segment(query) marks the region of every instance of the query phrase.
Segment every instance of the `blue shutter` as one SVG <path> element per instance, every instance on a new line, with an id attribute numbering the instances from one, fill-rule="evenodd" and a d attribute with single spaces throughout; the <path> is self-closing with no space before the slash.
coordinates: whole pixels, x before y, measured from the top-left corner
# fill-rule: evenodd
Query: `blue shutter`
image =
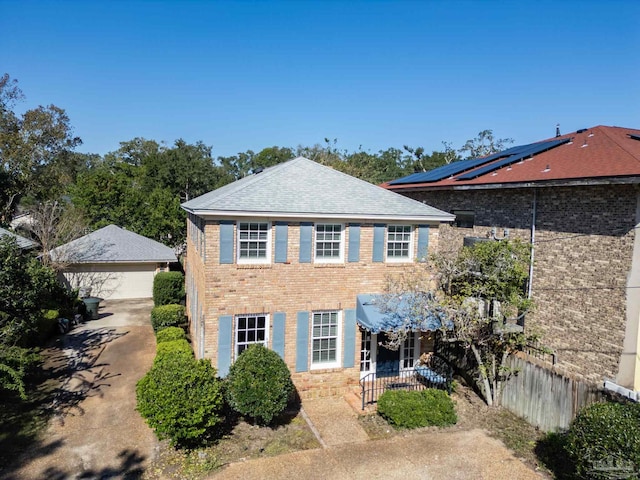
<path id="1" fill-rule="evenodd" d="M 373 262 L 384 262 L 384 243 L 385 229 L 385 225 L 374 225 L 373 253 Z"/>
<path id="2" fill-rule="evenodd" d="M 356 309 L 345 310 L 344 341 L 344 351 L 343 366 L 346 368 L 350 368 L 354 366 L 355 351 L 356 345 Z"/>
<path id="3" fill-rule="evenodd" d="M 288 224 L 284 222 L 277 222 L 275 230 L 276 237 L 275 242 L 275 263 L 283 263 L 287 262 L 288 231 Z"/>
<path id="4" fill-rule="evenodd" d="M 423 262 L 428 259 L 429 232 L 429 225 L 418 225 L 418 250 L 417 254 L 418 260 Z"/>
<path id="5" fill-rule="evenodd" d="M 296 372 L 305 372 L 308 368 L 308 358 L 309 336 L 309 312 L 305 311 L 297 312 L 296 348 Z"/>
<path id="6" fill-rule="evenodd" d="M 230 264 L 234 263 L 234 222 L 220 222 L 220 264 Z"/>
<path id="7" fill-rule="evenodd" d="M 360 224 L 349 224 L 349 231 L 348 262 L 359 262 L 360 252 Z"/>
<path id="8" fill-rule="evenodd" d="M 300 224 L 300 242 L 299 263 L 311 263 L 312 254 L 312 243 L 313 223 L 304 222 Z"/>
<path id="9" fill-rule="evenodd" d="M 232 353 L 232 350 L 233 317 L 229 315 L 219 316 L 218 341 L 218 374 L 220 377 L 224 377 L 228 374 L 231 363 Z"/>
<path id="10" fill-rule="evenodd" d="M 272 349 L 281 356 L 282 359 L 284 359 L 285 346 L 285 336 L 286 314 L 282 312 L 277 312 L 273 314 L 273 330 Z"/>

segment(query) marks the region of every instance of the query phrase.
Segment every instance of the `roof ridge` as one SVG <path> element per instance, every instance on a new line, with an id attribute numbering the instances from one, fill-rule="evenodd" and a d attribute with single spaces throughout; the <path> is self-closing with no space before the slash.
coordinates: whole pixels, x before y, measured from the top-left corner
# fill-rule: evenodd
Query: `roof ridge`
<path id="1" fill-rule="evenodd" d="M 619 127 L 608 127 L 598 126 L 591 129 L 593 130 L 597 129 L 603 133 L 606 136 L 621 149 L 637 162 L 640 163 L 640 158 L 638 157 L 632 152 L 616 138 L 609 134 L 609 128 L 621 128 Z M 626 129 L 622 128 L 622 130 L 633 130 L 631 129 Z M 628 135 L 627 132 L 623 134 Z"/>
<path id="2" fill-rule="evenodd" d="M 249 176 L 246 176 L 239 179 L 226 185 L 233 185 L 233 183 L 246 180 L 243 185 L 236 189 L 232 189 L 217 198 L 219 199 L 223 199 L 236 194 L 255 184 L 259 180 L 273 175 L 277 171 L 289 164 L 297 160 L 302 159 L 309 160 L 304 157 L 299 156 L 266 168 L 258 173 L 254 173 Z M 210 194 L 218 189 L 213 189 Z"/>

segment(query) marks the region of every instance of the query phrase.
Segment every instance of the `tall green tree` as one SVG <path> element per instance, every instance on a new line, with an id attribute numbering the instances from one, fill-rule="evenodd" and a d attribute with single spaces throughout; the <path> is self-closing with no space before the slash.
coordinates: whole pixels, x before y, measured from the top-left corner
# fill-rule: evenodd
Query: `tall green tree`
<path id="1" fill-rule="evenodd" d="M 24 99 L 24 95 L 17 85 L 17 81 L 10 78 L 8 74 L 4 74 L 0 80 L 0 223 L 7 224 L 11 219 L 17 206 L 23 197 L 30 196 L 37 199 L 50 198 L 52 185 L 57 185 L 64 180 L 62 172 L 69 170 L 67 164 L 70 160 L 69 152 L 82 143 L 79 137 L 73 136 L 69 118 L 64 110 L 54 105 L 42 106 L 28 110 L 23 114 L 17 114 L 14 110 L 16 104 Z"/>

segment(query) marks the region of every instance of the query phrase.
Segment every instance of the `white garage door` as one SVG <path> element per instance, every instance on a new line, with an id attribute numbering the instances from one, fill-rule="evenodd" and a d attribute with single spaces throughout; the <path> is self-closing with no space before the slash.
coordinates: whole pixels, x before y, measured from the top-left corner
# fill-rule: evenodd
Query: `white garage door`
<path id="1" fill-rule="evenodd" d="M 69 269 L 64 275 L 70 285 L 74 288 L 91 286 L 91 295 L 107 299 L 151 298 L 156 265 L 155 264 L 105 264 L 79 265 Z"/>

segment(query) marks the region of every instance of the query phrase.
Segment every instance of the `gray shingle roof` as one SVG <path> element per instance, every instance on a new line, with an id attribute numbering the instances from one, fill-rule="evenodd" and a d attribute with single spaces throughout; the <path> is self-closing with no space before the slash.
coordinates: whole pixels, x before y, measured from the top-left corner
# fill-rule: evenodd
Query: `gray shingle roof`
<path id="1" fill-rule="evenodd" d="M 14 238 L 21 249 L 28 249 L 35 248 L 38 244 L 30 239 L 23 237 L 3 228 L 0 228 L 0 238 L 7 236 Z"/>
<path id="2" fill-rule="evenodd" d="M 374 185 L 302 157 L 294 159 L 266 169 L 260 173 L 253 174 L 182 204 L 185 210 L 200 215 L 241 216 L 253 215 L 258 216 L 287 217 L 343 218 L 381 220 L 452 221 L 455 217 L 450 214 Z"/>
<path id="3" fill-rule="evenodd" d="M 106 263 L 129 262 L 177 262 L 175 252 L 171 248 L 151 239 L 123 229 L 115 225 L 109 225 L 57 248 L 51 251 L 52 258 L 71 263 Z"/>

